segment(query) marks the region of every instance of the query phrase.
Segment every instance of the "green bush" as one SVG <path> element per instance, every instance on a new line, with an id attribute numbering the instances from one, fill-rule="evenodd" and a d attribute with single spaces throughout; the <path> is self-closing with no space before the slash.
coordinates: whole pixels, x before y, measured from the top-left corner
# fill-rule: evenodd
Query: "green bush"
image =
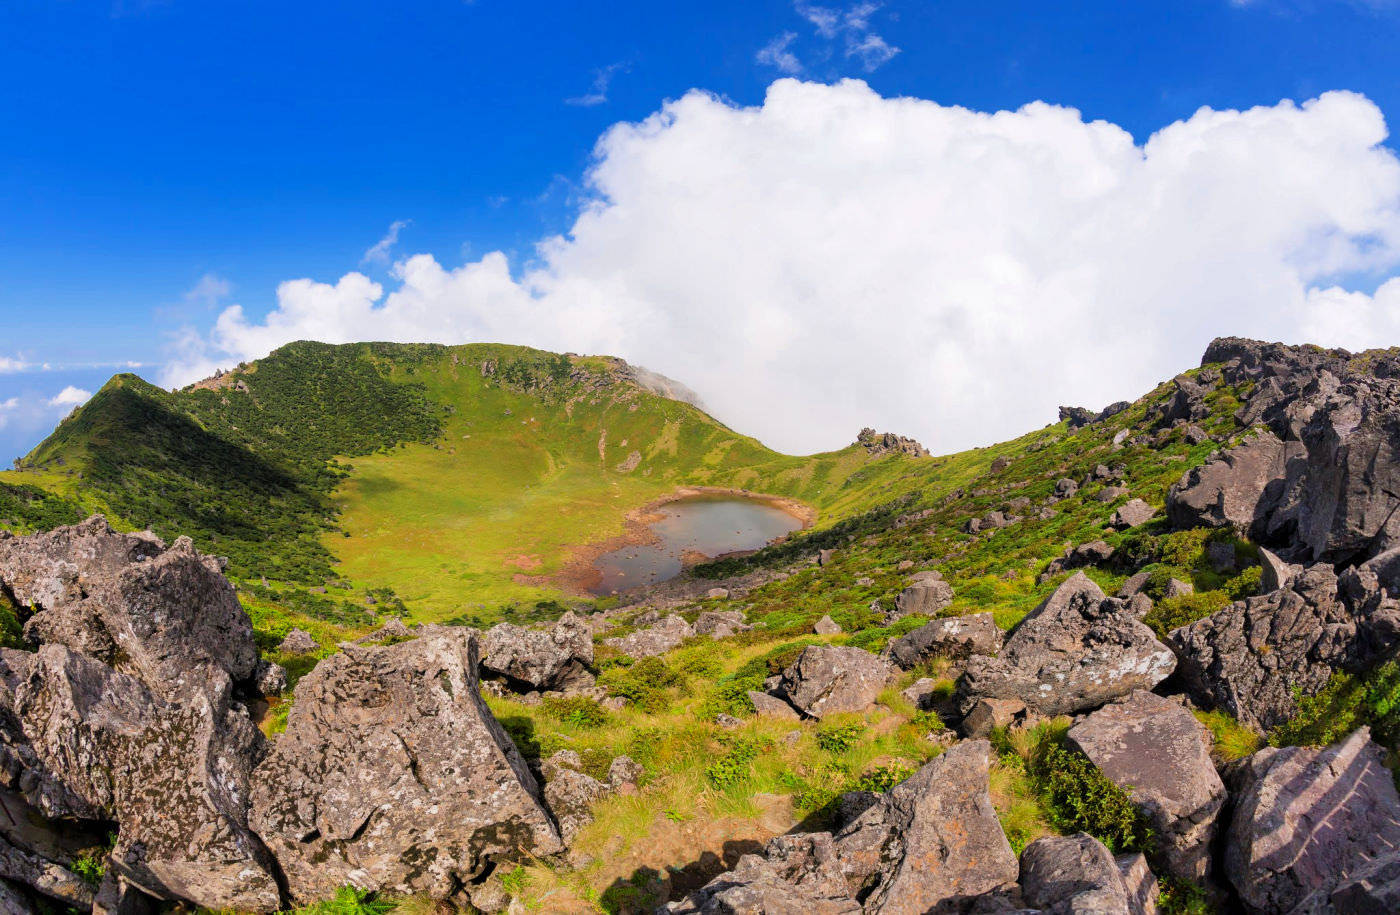
<path id="1" fill-rule="evenodd" d="M 1061 737 L 1049 737 L 1037 747 L 1031 758 L 1028 773 L 1053 826 L 1064 832 L 1086 832 L 1103 842 L 1114 854 L 1127 851 L 1150 851 L 1153 841 L 1152 832 L 1144 816 L 1125 791 L 1102 774 L 1087 757 L 1065 745 Z"/>
<path id="2" fill-rule="evenodd" d="M 72 872 L 85 882 L 94 887 L 99 886 L 106 873 L 106 853 L 88 853 L 79 857 L 72 862 L 71 868 Z"/>
<path id="3" fill-rule="evenodd" d="M 1143 620 L 1163 639 L 1171 631 L 1205 618 L 1228 606 L 1232 601 L 1230 596 L 1222 591 L 1205 591 L 1158 600 Z"/>
<path id="4" fill-rule="evenodd" d="M 1222 590 L 1229 595 L 1232 600 L 1241 600 L 1258 594 L 1262 580 L 1262 566 L 1257 565 L 1246 568 L 1222 586 Z"/>
<path id="5" fill-rule="evenodd" d="M 331 899 L 295 909 L 293 915 L 385 915 L 395 908 L 390 901 L 379 899 L 374 893 L 352 886 L 342 886 Z"/>
<path id="6" fill-rule="evenodd" d="M 1307 745 L 1322 746 L 1337 742 L 1362 725 L 1370 725 L 1375 740 L 1394 749 L 1400 742 L 1400 662 L 1390 661 L 1362 674 L 1337 672 L 1321 692 L 1314 696 L 1299 699 L 1297 712 L 1293 718 L 1276 728 L 1268 737 L 1273 746 Z"/>
<path id="7" fill-rule="evenodd" d="M 547 697 L 543 699 L 540 706 L 542 713 L 562 723 L 587 728 L 594 728 L 604 726 L 610 719 L 609 713 L 596 700 L 583 696 L 564 696 L 562 697 Z"/>
<path id="8" fill-rule="evenodd" d="M 867 791 L 881 793 L 885 792 L 908 779 L 916 770 L 909 766 L 898 763 L 894 763 L 877 767 L 865 773 L 851 783 L 847 790 L 856 791 Z"/>
<path id="9" fill-rule="evenodd" d="M 665 708 L 670 698 L 670 690 L 685 686 L 685 678 L 659 657 L 644 658 L 628 667 L 610 667 L 600 674 L 599 683 L 609 690 L 610 694 L 627 698 L 639 709 L 649 712 L 656 712 Z"/>
<path id="10" fill-rule="evenodd" d="M 731 786 L 749 777 L 752 773 L 752 762 L 769 746 L 768 742 L 756 738 L 746 737 L 738 737 L 730 739 L 727 751 L 706 768 L 706 777 L 715 785 L 722 788 Z"/>
<path id="11" fill-rule="evenodd" d="M 1206 893 L 1199 885 L 1169 876 L 1158 878 L 1161 891 L 1157 901 L 1157 910 L 1160 915 L 1213 915 L 1217 910 Z"/>
<path id="12" fill-rule="evenodd" d="M 819 747 L 831 753 L 842 753 L 854 747 L 859 741 L 864 731 L 864 727 L 856 722 L 847 724 L 829 725 L 819 728 L 816 733 L 816 739 Z"/>

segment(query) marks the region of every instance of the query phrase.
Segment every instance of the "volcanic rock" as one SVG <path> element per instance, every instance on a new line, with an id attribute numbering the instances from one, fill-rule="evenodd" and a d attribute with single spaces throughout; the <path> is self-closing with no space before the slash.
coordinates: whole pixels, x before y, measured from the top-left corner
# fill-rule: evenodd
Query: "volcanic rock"
<path id="1" fill-rule="evenodd" d="M 1200 882 L 1209 872 L 1210 846 L 1227 793 L 1211 759 L 1209 733 L 1182 704 L 1139 690 L 1123 700 L 1107 705 L 1086 717 L 1067 732 L 1070 743 L 1086 755 L 1105 776 L 1125 790 L 1146 815 L 1158 837 L 1158 853 L 1168 872 L 1181 879 Z"/>
<path id="2" fill-rule="evenodd" d="M 973 655 L 994 655 L 1000 650 L 1004 633 L 995 625 L 991 612 L 963 616 L 937 619 L 889 643 L 886 649 L 886 655 L 903 669 L 911 669 L 931 657 L 943 657 L 957 660 Z"/>
<path id="3" fill-rule="evenodd" d="M 286 730 L 255 774 L 250 822 L 279 860 L 293 899 L 302 902 L 328 897 L 347 882 L 395 893 L 424 893 L 441 899 L 492 868 L 493 863 L 523 854 L 546 855 L 563 850 L 559 834 L 540 800 L 539 788 L 516 748 L 478 695 L 477 636 L 469 631 L 442 630 L 405 642 L 384 646 L 348 646 L 299 680 Z"/>
<path id="4" fill-rule="evenodd" d="M 592 685 L 594 678 L 587 668 L 593 661 L 593 644 L 591 627 L 570 611 L 565 613 L 547 630 L 522 628 L 509 623 L 501 623 L 493 627 L 485 634 L 482 644 L 484 655 L 481 663 L 484 672 L 502 677 L 517 691 L 542 690 L 564 690 Z"/>
<path id="5" fill-rule="evenodd" d="M 639 659 L 661 655 L 678 646 L 681 642 L 695 634 L 694 628 L 681 617 L 673 614 L 665 617 L 648 628 L 637 630 L 622 637 L 605 639 L 605 644 L 616 648 L 624 654 Z"/>
<path id="6" fill-rule="evenodd" d="M 1172 654 L 1138 618 L 1130 601 L 1105 597 L 1099 587 L 1080 572 L 1065 581 L 1009 633 L 998 657 L 972 656 L 958 685 L 959 704 L 966 715 L 980 698 L 1019 699 L 1041 715 L 1058 715 L 1091 709 L 1138 689 L 1150 689 L 1171 673 L 1177 664 Z"/>
<path id="7" fill-rule="evenodd" d="M 793 664 L 783 672 L 776 692 L 807 716 L 815 718 L 838 712 L 858 712 L 870 707 L 893 675 L 894 669 L 887 661 L 863 649 L 841 646 L 812 645 L 805 648 Z"/>
<path id="8" fill-rule="evenodd" d="M 1361 871 L 1370 860 L 1400 851 L 1400 801 L 1390 772 L 1382 765 L 1383 750 L 1371 741 L 1368 729 L 1362 727 L 1340 743 L 1326 748 L 1267 748 L 1252 755 L 1231 774 L 1231 793 L 1234 805 L 1225 857 L 1225 871 L 1250 911 L 1266 915 L 1289 913 L 1311 894 L 1330 891 Z"/>

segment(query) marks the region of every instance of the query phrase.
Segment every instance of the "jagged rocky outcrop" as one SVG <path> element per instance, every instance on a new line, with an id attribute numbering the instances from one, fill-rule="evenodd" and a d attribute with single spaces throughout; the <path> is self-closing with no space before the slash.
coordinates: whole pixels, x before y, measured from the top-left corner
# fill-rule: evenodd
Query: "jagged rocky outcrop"
<path id="1" fill-rule="evenodd" d="M 1177 660 L 1140 619 L 1145 607 L 1136 603 L 1147 598 L 1123 599 L 1107 598 L 1099 587 L 1080 572 L 1065 581 L 1010 632 L 997 656 L 972 655 L 956 688 L 960 707 L 965 715 L 983 698 L 1018 700 L 1041 714 L 1054 715 L 1085 711 L 1140 689 L 1150 689 L 1172 673 Z"/>
<path id="2" fill-rule="evenodd" d="M 1311 897 L 1312 912 L 1319 912 L 1333 890 L 1352 880 L 1351 894 L 1364 898 L 1368 887 L 1354 884 L 1372 860 L 1393 857 L 1400 849 L 1400 801 L 1391 774 L 1382 763 L 1383 750 L 1371 741 L 1369 731 L 1362 727 L 1342 742 L 1326 748 L 1265 748 L 1245 760 L 1232 772 L 1230 783 L 1233 807 L 1225 860 L 1226 872 L 1244 904 L 1256 915 L 1282 915 L 1294 912 Z"/>
<path id="3" fill-rule="evenodd" d="M 1209 874 L 1212 844 L 1227 793 L 1210 756 L 1210 734 L 1183 705 L 1146 691 L 1138 691 L 1087 716 L 1068 731 L 1068 742 L 1087 756 L 1104 775 L 1124 789 L 1145 813 L 1157 836 L 1157 853 L 1167 872 L 1184 880 L 1199 881 Z"/>
<path id="4" fill-rule="evenodd" d="M 1400 353 L 1391 350 L 1354 353 L 1222 337 L 1210 344 L 1202 364 L 1220 363 L 1219 381 L 1246 391 L 1236 418 L 1244 425 L 1262 424 L 1267 431 L 1187 474 L 1168 497 L 1168 514 L 1177 524 L 1231 524 L 1248 531 L 1255 539 L 1275 547 L 1286 560 L 1353 564 L 1400 544 L 1400 389 Z M 1163 417 L 1168 423 L 1198 414 L 1209 387 L 1198 379 L 1178 378 L 1178 394 Z"/>
<path id="5" fill-rule="evenodd" d="M 551 690 L 564 691 L 593 685 L 595 679 L 589 669 L 594 657 L 592 629 L 570 610 L 547 629 L 530 629 L 503 622 L 489 629 L 482 640 L 482 670 L 486 675 L 499 677 L 521 692 Z"/>
<path id="6" fill-rule="evenodd" d="M 876 457 L 891 454 L 903 454 L 914 457 L 927 457 L 930 453 L 916 440 L 891 433 L 878 433 L 872 428 L 866 427 L 861 430 L 857 437 L 855 444 L 864 447 L 869 454 Z"/>
<path id="7" fill-rule="evenodd" d="M 27 538 L 0 537 L 0 583 L 26 616 L 25 635 L 38 652 L 3 652 L 0 728 L 7 788 L 18 793 L 38 818 L 92 825 L 117 823 L 117 841 L 108 858 L 113 873 L 154 898 L 266 912 L 281 905 L 275 862 L 247 824 L 247 798 L 252 770 L 264 751 L 264 741 L 235 694 L 240 682 L 251 687 L 258 660 L 250 623 L 215 559 L 199 554 L 185 537 L 169 548 L 152 534 L 116 534 L 101 517 Z"/>
<path id="8" fill-rule="evenodd" d="M 390 645 L 346 646 L 299 681 L 285 731 L 255 774 L 250 822 L 279 860 L 292 898 L 303 902 L 325 897 L 347 882 L 444 899 L 489 870 L 495 860 L 524 854 L 547 855 L 563 850 L 560 835 L 541 801 L 540 788 L 513 744 L 478 695 L 476 634 L 448 629 Z"/>
<path id="9" fill-rule="evenodd" d="M 1400 641 L 1400 605 L 1379 591 L 1373 575 L 1369 582 L 1359 569 L 1343 573 L 1349 594 L 1339 594 L 1339 578 L 1329 566 L 1316 565 L 1296 577 L 1284 588 L 1237 602 L 1211 616 L 1169 633 L 1168 640 L 1179 661 L 1179 676 L 1197 703 L 1222 708 L 1249 724 L 1267 729 L 1284 722 L 1297 711 L 1297 697 L 1316 694 L 1338 670 L 1359 667 Z"/>

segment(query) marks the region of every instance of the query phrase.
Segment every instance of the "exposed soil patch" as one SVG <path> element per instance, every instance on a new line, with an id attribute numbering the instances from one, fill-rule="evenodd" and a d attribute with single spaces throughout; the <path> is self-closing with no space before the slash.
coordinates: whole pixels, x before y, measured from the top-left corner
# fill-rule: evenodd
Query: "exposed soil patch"
<path id="1" fill-rule="evenodd" d="M 552 576 L 514 576 L 517 583 L 548 587 L 557 587 L 576 596 L 592 596 L 602 577 L 598 564 L 601 558 L 622 548 L 657 545 L 662 541 L 652 526 L 665 518 L 663 510 L 668 505 L 705 496 L 727 496 L 744 499 L 776 509 L 797 520 L 799 530 L 809 528 L 815 521 L 818 513 L 812 507 L 792 499 L 738 489 L 714 487 L 683 487 L 628 513 L 623 534 L 606 540 L 577 547 L 560 572 Z M 717 557 L 694 550 L 686 550 L 681 555 L 682 567 L 687 568 Z M 722 555 L 742 554 L 751 551 L 730 551 Z"/>

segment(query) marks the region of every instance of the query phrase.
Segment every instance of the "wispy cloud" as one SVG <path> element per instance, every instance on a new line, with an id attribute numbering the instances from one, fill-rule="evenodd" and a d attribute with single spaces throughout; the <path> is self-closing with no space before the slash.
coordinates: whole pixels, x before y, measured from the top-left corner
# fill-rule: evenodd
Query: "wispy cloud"
<path id="1" fill-rule="evenodd" d="M 32 364 L 20 358 L 0 356 L 0 374 L 13 374 L 27 371 L 31 369 Z"/>
<path id="2" fill-rule="evenodd" d="M 797 75 L 803 71 L 803 65 L 790 47 L 797 38 L 797 33 L 788 31 L 778 35 L 756 53 L 756 61 L 761 64 L 771 66 L 788 75 Z"/>
<path id="3" fill-rule="evenodd" d="M 872 18 L 881 8 L 881 4 L 874 2 L 859 2 L 845 8 L 822 6 L 796 0 L 793 10 L 812 27 L 818 46 L 813 52 L 818 58 L 831 59 L 838 52 L 846 59 L 859 64 L 867 72 L 872 72 L 890 61 L 901 51 L 873 29 Z M 756 53 L 756 62 L 774 68 L 785 74 L 796 75 L 805 69 L 793 46 L 799 36 L 794 32 L 784 32 L 774 38 Z"/>
<path id="4" fill-rule="evenodd" d="M 361 259 L 361 265 L 373 263 L 387 264 L 392 250 L 397 243 L 401 231 L 411 225 L 411 220 L 394 220 L 383 237 L 365 251 Z"/>
<path id="5" fill-rule="evenodd" d="M 590 91 L 580 96 L 565 99 L 566 104 L 583 107 L 592 107 L 606 103 L 612 82 L 617 73 L 627 71 L 629 65 L 625 62 L 617 62 L 594 72 L 594 78 Z"/>
<path id="6" fill-rule="evenodd" d="M 189 305 L 202 306 L 206 308 L 212 308 L 220 304 L 232 294 L 233 287 L 230 281 L 212 273 L 206 273 L 188 290 L 183 294 L 183 301 Z"/>

